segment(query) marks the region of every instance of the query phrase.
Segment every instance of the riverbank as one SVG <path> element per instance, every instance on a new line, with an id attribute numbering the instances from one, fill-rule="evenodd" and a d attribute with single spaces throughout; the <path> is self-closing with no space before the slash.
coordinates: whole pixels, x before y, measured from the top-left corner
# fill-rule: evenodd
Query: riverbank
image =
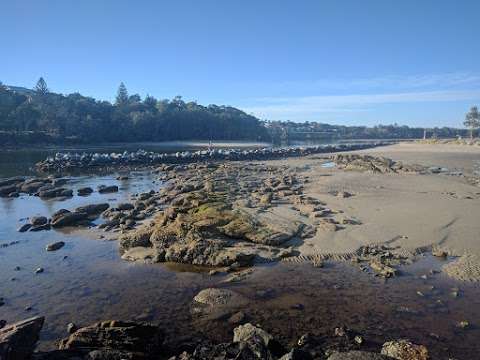
<path id="1" fill-rule="evenodd" d="M 0 307 L 0 317 L 11 323 L 31 315 L 47 316 L 40 342 L 40 350 L 52 349 L 54 340 L 66 336 L 66 326 L 70 321 L 82 327 L 107 318 L 162 323 L 170 346 L 179 349 L 206 337 L 217 344 L 231 341 L 233 329 L 239 325 L 229 318 L 260 325 L 289 349 L 306 333 L 335 339 L 335 328 L 347 327 L 367 340 L 354 349 L 380 353 L 384 341 L 407 338 L 416 343 L 426 345 L 433 359 L 472 358 L 478 351 L 475 344 L 480 320 L 479 291 L 475 276 L 478 226 L 473 216 L 478 213 L 480 189 L 471 182 L 479 156 L 468 146 L 439 153 L 436 147 L 418 144 L 400 144 L 344 154 L 319 154 L 279 160 L 200 163 L 158 167 L 148 170 L 97 177 L 69 178 L 64 186 L 73 193 L 71 197 L 45 199 L 21 194 L 18 198 L 1 198 L 0 234 L 7 246 L 0 248 L 3 271 L 0 275 L 4 305 Z M 109 204 L 108 212 L 71 226 L 21 233 L 16 232 L 17 226 L 32 222 L 34 215 L 50 218 L 60 209 L 83 213 L 87 204 Z M 243 300 L 231 308 L 197 312 L 193 299 L 205 288 L 229 289 L 241 295 Z M 45 251 L 46 245 L 63 240 L 65 246 L 54 252 Z M 100 185 L 118 186 L 118 192 L 106 193 L 99 192 Z M 78 196 L 78 190 L 90 186 L 93 192 L 86 196 Z M 146 218 L 126 223 L 141 212 Z M 101 225 L 114 220 L 107 232 Z M 121 261 L 119 251 L 127 259 L 136 261 Z M 143 213 L 149 207 L 152 214 Z"/>

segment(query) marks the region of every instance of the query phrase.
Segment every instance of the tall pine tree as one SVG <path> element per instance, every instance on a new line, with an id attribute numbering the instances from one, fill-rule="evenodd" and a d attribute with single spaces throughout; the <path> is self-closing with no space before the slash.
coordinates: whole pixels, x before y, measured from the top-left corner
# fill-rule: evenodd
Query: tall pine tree
<path id="1" fill-rule="evenodd" d="M 49 91 L 46 82 L 43 78 L 44 77 L 40 77 L 40 78 L 37 82 L 36 86 L 35 87 L 35 91 L 40 95 L 44 95 L 48 93 Z"/>
<path id="2" fill-rule="evenodd" d="M 126 105 L 128 102 L 129 98 L 127 89 L 124 83 L 122 82 L 121 82 L 118 89 L 116 99 L 116 105 Z"/>

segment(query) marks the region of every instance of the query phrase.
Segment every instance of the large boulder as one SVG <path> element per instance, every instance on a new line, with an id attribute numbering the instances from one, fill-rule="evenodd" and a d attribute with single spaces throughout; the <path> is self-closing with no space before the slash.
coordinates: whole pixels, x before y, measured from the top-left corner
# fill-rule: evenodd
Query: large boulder
<path id="1" fill-rule="evenodd" d="M 133 356 L 137 358 L 149 357 L 154 355 L 160 357 L 164 338 L 162 331 L 158 327 L 148 324 L 119 321 L 115 321 L 100 322 L 80 329 L 76 331 L 67 338 L 60 341 L 59 346 L 59 350 L 79 350 L 88 353 L 96 351 L 94 358 L 99 359 L 106 358 L 102 356 L 109 352 L 122 353 L 127 359 Z"/>
<path id="2" fill-rule="evenodd" d="M 5 360 L 18 360 L 29 359 L 33 352 L 44 322 L 44 317 L 33 317 L 4 327 L 0 329 L 0 359 Z"/>
<path id="3" fill-rule="evenodd" d="M 0 196 L 4 196 L 3 197 L 7 196 L 12 193 L 16 192 L 17 186 L 13 184 L 14 185 L 8 185 L 0 187 Z"/>
<path id="4" fill-rule="evenodd" d="M 66 212 L 51 218 L 52 219 L 51 226 L 55 228 L 57 228 L 69 226 L 75 226 L 80 224 L 83 223 L 88 220 L 88 214 L 84 212 Z"/>
<path id="5" fill-rule="evenodd" d="M 103 203 L 99 204 L 92 204 L 84 206 L 79 207 L 75 209 L 75 212 L 82 213 L 86 213 L 89 215 L 97 215 L 101 213 L 109 208 L 109 204 L 107 203 Z"/>
<path id="6" fill-rule="evenodd" d="M 109 193 L 119 192 L 118 191 L 118 186 L 114 185 L 107 186 L 103 185 L 98 187 L 98 192 L 102 194 Z"/>
<path id="7" fill-rule="evenodd" d="M 73 191 L 69 189 L 61 188 L 55 188 L 51 189 L 45 190 L 39 192 L 39 196 L 42 198 L 46 198 L 65 197 L 69 197 L 73 196 Z"/>
<path id="8" fill-rule="evenodd" d="M 18 177 L 14 177 L 0 180 L 0 187 L 17 184 L 21 183 L 25 181 L 25 178 L 20 176 Z"/>

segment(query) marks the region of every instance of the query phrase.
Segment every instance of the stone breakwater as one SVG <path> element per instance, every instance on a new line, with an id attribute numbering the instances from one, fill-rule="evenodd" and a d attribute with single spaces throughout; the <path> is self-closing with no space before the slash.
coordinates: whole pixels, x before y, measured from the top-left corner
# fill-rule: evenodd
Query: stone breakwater
<path id="1" fill-rule="evenodd" d="M 111 153 L 58 153 L 36 164 L 36 168 L 43 172 L 58 172 L 66 170 L 96 168 L 121 166 L 166 164 L 181 164 L 205 161 L 211 161 L 228 160 L 232 161 L 253 160 L 268 160 L 289 157 L 296 157 L 322 153 L 358 150 L 388 145 L 392 142 L 369 142 L 367 143 L 355 143 L 331 145 L 323 145 L 304 147 L 281 148 L 243 149 L 216 149 L 193 151 L 187 151 L 172 153 L 164 153 L 148 152 L 143 150 L 139 150 L 135 152 Z"/>

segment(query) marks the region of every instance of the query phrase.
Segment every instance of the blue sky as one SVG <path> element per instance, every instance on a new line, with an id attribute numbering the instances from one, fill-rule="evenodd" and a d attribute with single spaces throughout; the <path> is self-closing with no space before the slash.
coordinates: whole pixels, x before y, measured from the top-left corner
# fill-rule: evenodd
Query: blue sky
<path id="1" fill-rule="evenodd" d="M 52 91 L 64 93 L 78 92 L 102 99 L 112 100 L 120 81 L 124 81 L 130 93 L 150 94 L 160 98 L 170 98 L 177 95 L 204 104 L 212 103 L 233 105 L 262 118 L 301 121 L 318 121 L 339 124 L 369 125 L 394 123 L 423 126 L 461 126 L 465 113 L 471 105 L 480 104 L 480 0 L 323 0 L 288 1 L 284 0 L 177 0 L 173 1 L 75 0 L 6 0 L 0 2 L 0 82 L 30 87 L 43 75 Z"/>

